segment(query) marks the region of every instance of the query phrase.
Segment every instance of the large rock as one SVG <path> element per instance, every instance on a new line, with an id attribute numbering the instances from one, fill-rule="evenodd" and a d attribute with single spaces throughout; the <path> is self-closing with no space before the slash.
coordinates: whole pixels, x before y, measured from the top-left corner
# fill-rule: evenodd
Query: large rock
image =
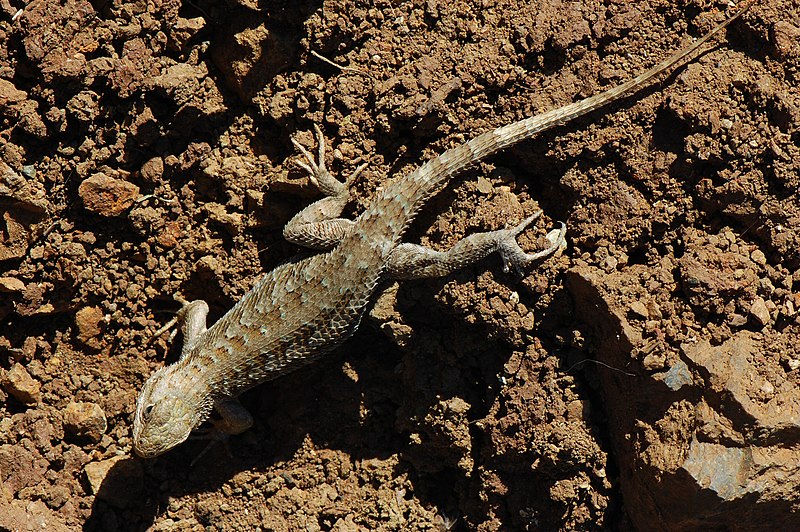
<path id="1" fill-rule="evenodd" d="M 724 529 L 739 530 L 779 530 L 800 529 L 800 513 L 791 510 L 800 506 L 800 389 L 782 367 L 780 355 L 769 357 L 782 334 L 773 330 L 736 332 L 716 346 L 706 338 L 697 336 L 677 347 L 657 338 L 663 323 L 645 321 L 631 310 L 631 302 L 624 299 L 633 289 L 616 290 L 634 277 L 630 271 L 607 274 L 597 268 L 581 267 L 571 270 L 567 278 L 579 317 L 593 329 L 596 358 L 605 365 L 596 367 L 609 419 L 609 428 L 618 457 L 621 485 L 628 514 L 639 529 L 676 530 Z M 645 367 L 644 360 L 662 360 L 661 368 Z"/>

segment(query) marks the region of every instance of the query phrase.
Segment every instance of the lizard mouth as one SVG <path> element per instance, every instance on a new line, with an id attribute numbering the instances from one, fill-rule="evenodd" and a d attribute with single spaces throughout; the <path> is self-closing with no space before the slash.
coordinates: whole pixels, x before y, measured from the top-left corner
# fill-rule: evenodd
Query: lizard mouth
<path id="1" fill-rule="evenodd" d="M 153 458 L 161 455 L 168 451 L 177 445 L 183 442 L 186 438 L 184 438 L 171 445 L 167 446 L 159 445 L 154 445 L 146 439 L 139 439 L 133 443 L 133 450 L 136 455 L 141 458 Z"/>

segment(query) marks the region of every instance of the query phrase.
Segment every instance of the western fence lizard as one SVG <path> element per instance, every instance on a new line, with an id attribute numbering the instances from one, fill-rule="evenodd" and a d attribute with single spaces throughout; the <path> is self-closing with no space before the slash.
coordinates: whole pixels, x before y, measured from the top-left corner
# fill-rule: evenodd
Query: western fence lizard
<path id="1" fill-rule="evenodd" d="M 364 166 L 360 167 L 344 184 L 336 180 L 324 166 L 324 138 L 316 127 L 319 149 L 317 161 L 295 141 L 308 162 L 301 164 L 326 197 L 305 208 L 287 224 L 283 235 L 292 242 L 325 251 L 311 257 L 290 261 L 267 273 L 228 313 L 206 330 L 207 304 L 201 300 L 185 303 L 178 316 L 182 320 L 184 343 L 179 361 L 159 370 L 146 381 L 137 402 L 133 431 L 135 452 L 142 457 L 156 456 L 180 444 L 216 409 L 223 420 L 215 423 L 216 430 L 234 435 L 252 426 L 252 419 L 234 399 L 246 389 L 277 377 L 311 361 L 337 347 L 355 331 L 379 282 L 386 278 L 404 279 L 442 276 L 498 251 L 505 267 L 520 270 L 564 247 L 565 225 L 548 233 L 549 248 L 527 255 L 516 243 L 516 236 L 542 212 L 532 215 L 514 228 L 470 235 L 445 252 L 439 252 L 417 245 L 398 242 L 420 208 L 456 174 L 483 159 L 539 133 L 578 118 L 645 86 L 655 77 L 687 57 L 749 8 L 753 0 L 697 41 L 638 76 L 600 94 L 487 132 L 428 161 L 409 175 L 390 182 L 355 221 L 338 218 L 349 199 L 349 184 Z"/>

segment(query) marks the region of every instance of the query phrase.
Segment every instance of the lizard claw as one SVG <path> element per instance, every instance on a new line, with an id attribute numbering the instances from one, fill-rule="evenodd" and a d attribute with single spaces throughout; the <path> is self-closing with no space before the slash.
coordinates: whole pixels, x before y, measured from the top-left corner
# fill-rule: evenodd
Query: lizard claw
<path id="1" fill-rule="evenodd" d="M 346 194 L 347 187 L 351 179 L 356 176 L 351 175 L 347 182 L 343 183 L 334 178 L 327 168 L 325 162 L 325 157 L 326 145 L 324 136 L 319 126 L 314 124 L 315 135 L 318 145 L 317 155 L 316 159 L 312 154 L 295 139 L 291 139 L 292 143 L 305 158 L 305 162 L 301 161 L 297 161 L 297 165 L 305 170 L 309 177 L 310 182 L 327 196 L 334 196 Z M 364 168 L 358 168 L 354 174 L 357 175 Z"/>
<path id="2" fill-rule="evenodd" d="M 366 162 L 357 167 L 348 177 L 345 182 L 345 186 L 349 189 L 349 188 L 355 180 L 370 163 Z"/>
<path id="3" fill-rule="evenodd" d="M 233 459 L 233 455 L 230 449 L 229 442 L 230 434 L 216 428 L 215 426 L 209 429 L 203 429 L 196 431 L 189 439 L 204 440 L 208 440 L 207 445 L 194 457 L 190 463 L 190 467 L 194 467 L 198 461 L 212 449 L 216 444 L 221 443 L 225 449 L 229 457 Z"/>
<path id="4" fill-rule="evenodd" d="M 176 324 L 182 320 L 186 312 L 186 308 L 191 304 L 179 293 L 173 294 L 173 299 L 177 302 L 181 304 L 181 309 L 165 324 L 150 336 L 146 343 L 146 345 L 154 341 L 167 331 L 171 329 L 170 335 L 168 341 L 171 343 L 174 339 L 178 331 L 178 328 L 172 329 Z"/>
<path id="5" fill-rule="evenodd" d="M 307 162 L 297 161 L 296 164 L 307 172 L 309 179 L 316 187 L 320 188 L 318 177 L 321 173 L 327 172 L 324 162 L 324 158 L 320 158 L 320 164 L 318 165 L 308 150 L 299 143 L 296 139 L 292 138 L 291 141 L 294 146 L 298 149 L 305 158 Z"/>
<path id="6" fill-rule="evenodd" d="M 346 195 L 349 188 L 354 181 L 368 165 L 368 163 L 364 163 L 357 168 L 343 183 L 338 180 L 330 173 L 325 164 L 325 157 L 326 145 L 324 136 L 322 131 L 318 125 L 314 124 L 315 135 L 318 145 L 318 151 L 316 159 L 310 152 L 295 139 L 291 139 L 292 144 L 298 149 L 305 159 L 305 161 L 297 161 L 296 164 L 305 170 L 309 177 L 310 182 L 327 196 L 333 196 Z"/>
<path id="7" fill-rule="evenodd" d="M 503 272 L 509 272 L 512 268 L 522 278 L 523 270 L 533 262 L 547 257 L 566 247 L 566 225 L 561 221 L 561 228 L 550 231 L 546 237 L 551 245 L 543 250 L 533 253 L 525 253 L 520 247 L 516 240 L 518 235 L 543 213 L 539 211 L 524 220 L 516 226 L 504 231 L 498 241 L 498 250 L 503 262 Z"/>

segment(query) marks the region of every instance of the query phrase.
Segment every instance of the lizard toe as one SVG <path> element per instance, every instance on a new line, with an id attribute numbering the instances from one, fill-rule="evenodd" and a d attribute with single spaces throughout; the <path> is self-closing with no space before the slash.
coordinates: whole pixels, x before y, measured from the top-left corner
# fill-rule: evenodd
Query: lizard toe
<path id="1" fill-rule="evenodd" d="M 524 274 L 524 269 L 534 262 L 547 257 L 566 247 L 566 225 L 562 222 L 560 228 L 550 231 L 546 237 L 550 244 L 547 248 L 534 253 L 526 253 L 519 245 L 516 239 L 519 233 L 541 214 L 541 211 L 529 217 L 520 224 L 501 233 L 498 242 L 498 250 L 503 262 L 503 271 L 508 273 L 512 268 L 521 278 Z"/>

